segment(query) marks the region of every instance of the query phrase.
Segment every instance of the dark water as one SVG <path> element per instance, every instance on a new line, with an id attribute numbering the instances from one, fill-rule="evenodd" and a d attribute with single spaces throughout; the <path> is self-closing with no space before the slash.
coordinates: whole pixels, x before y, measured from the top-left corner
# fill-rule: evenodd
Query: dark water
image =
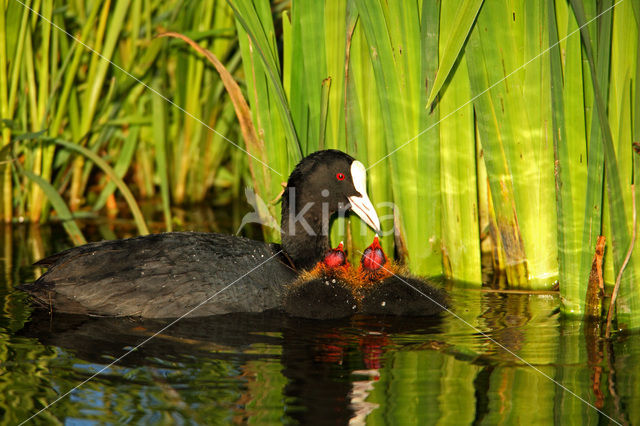
<path id="1" fill-rule="evenodd" d="M 275 312 L 258 315 L 234 315 L 182 320 L 162 331 L 168 322 L 64 316 L 31 309 L 24 294 L 11 287 L 40 273 L 29 266 L 38 257 L 60 250 L 69 244 L 62 233 L 46 228 L 15 227 L 2 233 L 3 281 L 0 291 L 0 424 L 17 424 L 28 419 L 34 424 L 174 424 L 269 423 L 470 424 L 640 424 L 640 335 L 622 335 L 605 342 L 582 330 L 580 322 L 562 320 L 557 311 L 558 295 L 507 295 L 449 286 L 455 315 L 446 313 L 436 318 L 388 318 L 358 317 L 334 322 L 291 319 Z M 96 226 L 96 239 L 112 230 Z M 120 229 L 115 236 L 125 236 L 130 231 Z"/>

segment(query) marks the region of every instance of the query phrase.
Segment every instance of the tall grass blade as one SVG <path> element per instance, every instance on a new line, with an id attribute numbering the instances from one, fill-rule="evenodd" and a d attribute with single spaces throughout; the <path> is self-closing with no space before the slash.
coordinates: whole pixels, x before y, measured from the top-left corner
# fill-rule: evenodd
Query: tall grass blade
<path id="1" fill-rule="evenodd" d="M 439 60 L 439 65 L 436 77 L 433 85 L 428 88 L 429 94 L 426 104 L 429 108 L 445 83 L 450 73 L 459 57 L 465 42 L 472 28 L 478 13 L 483 3 L 483 0 L 464 0 L 464 2 L 456 8 L 457 12 L 454 18 L 450 21 L 453 27 L 446 39 L 446 44 L 442 50 L 442 55 Z"/>
<path id="2" fill-rule="evenodd" d="M 129 7 L 129 0 L 116 0 L 115 9 L 110 13 L 111 0 L 104 2 L 95 38 L 96 42 L 92 47 L 96 52 L 100 52 L 100 56 L 93 54 L 89 68 L 87 80 L 87 88 L 83 97 L 83 106 L 80 124 L 80 131 L 84 138 L 89 134 L 100 99 L 108 70 L 111 65 L 115 47 L 120 35 L 124 19 Z M 86 181 L 83 177 L 85 165 L 82 155 L 75 160 L 70 197 L 70 206 L 72 210 L 78 209 L 84 187 Z"/>
<path id="3" fill-rule="evenodd" d="M 367 178 L 371 187 L 370 197 L 380 217 L 383 236 L 381 243 L 387 253 L 392 253 L 394 248 L 394 208 L 391 184 L 391 173 L 387 158 L 382 163 L 372 168 L 370 166 L 386 156 L 387 149 L 380 103 L 370 59 L 369 48 L 358 20 L 356 2 L 352 0 L 347 3 L 345 32 L 345 47 L 347 61 L 344 72 L 344 130 L 345 134 L 344 145 L 347 151 L 355 154 L 367 167 Z M 359 230 L 353 232 L 351 254 L 355 257 L 354 261 L 359 261 L 362 249 L 371 243 L 373 236 L 369 229 L 353 228 Z"/>
<path id="4" fill-rule="evenodd" d="M 546 20 L 546 9 L 540 2 L 486 2 L 478 16 L 478 21 L 469 41 L 468 51 L 471 55 L 469 70 L 472 81 L 478 124 L 497 222 L 506 255 L 508 282 L 516 286 L 535 288 L 549 288 L 557 280 L 556 231 L 556 216 L 554 203 L 553 153 L 549 126 L 551 122 L 548 82 L 548 56 L 540 54 L 547 36 L 542 29 Z"/>
<path id="5" fill-rule="evenodd" d="M 325 142 L 327 126 L 329 101 L 329 97 L 331 88 L 332 79 L 329 77 L 323 80 L 322 87 L 322 91 L 320 107 L 320 116 L 319 120 L 320 126 L 320 132 L 318 138 L 318 144 L 317 149 L 320 150 L 326 149 L 326 142 Z"/>
<path id="6" fill-rule="evenodd" d="M 267 33 L 262 25 L 265 22 L 271 22 L 271 19 L 264 19 L 266 14 L 270 14 L 269 4 L 261 1 L 258 5 L 242 0 L 237 1 L 228 0 L 228 3 L 233 10 L 237 20 L 246 32 L 263 63 L 265 73 L 268 78 L 269 86 L 276 96 L 274 104 L 278 111 L 285 132 L 287 137 L 290 156 L 298 161 L 302 158 L 303 153 L 289 109 L 288 104 L 280 78 L 280 69 L 272 26 Z"/>
<path id="7" fill-rule="evenodd" d="M 159 96 L 152 96 L 152 103 L 153 135 L 154 139 L 157 169 L 160 179 L 161 196 L 163 213 L 165 220 L 167 231 L 171 231 L 173 227 L 173 223 L 170 205 L 171 200 L 170 191 L 170 185 L 168 172 L 167 143 L 165 136 L 166 132 L 165 124 L 166 118 L 165 102 Z"/>
<path id="8" fill-rule="evenodd" d="M 472 97 L 467 68 L 467 57 L 463 54 L 457 58 L 455 70 L 442 90 L 438 104 L 441 116 L 448 117 L 439 123 L 440 153 L 442 204 L 442 220 L 445 225 L 442 230 L 442 254 L 445 274 L 467 282 L 479 284 L 482 282 L 480 255 L 480 239 L 479 235 L 475 135 L 473 109 L 471 104 L 464 105 Z M 455 2 L 448 2 L 441 7 L 440 39 L 442 43 L 457 35 L 457 21 L 452 18 L 458 14 L 461 6 Z M 447 41 L 445 46 L 440 48 L 440 56 L 444 58 L 450 54 L 445 50 L 451 48 L 451 43 Z"/>
<path id="9" fill-rule="evenodd" d="M 292 72 L 299 74 L 300 84 L 296 86 L 300 91 L 292 91 L 289 95 L 292 103 L 297 102 L 300 108 L 304 108 L 304 119 L 300 123 L 296 122 L 296 128 L 299 132 L 300 142 L 305 155 L 318 150 L 324 130 L 321 126 L 322 108 L 323 83 L 328 76 L 327 71 L 325 37 L 325 1 L 297 1 L 292 3 L 291 17 L 294 27 L 293 50 L 301 53 L 297 60 L 301 67 L 293 68 Z M 315 48 L 309 49 L 309 45 Z"/>
<path id="10" fill-rule="evenodd" d="M 133 195 L 124 182 L 118 176 L 108 163 L 91 150 L 73 143 L 59 139 L 55 139 L 51 141 L 68 149 L 79 153 L 93 162 L 103 171 L 118 188 L 127 202 L 132 213 L 139 233 L 144 235 L 149 233 L 146 223 L 142 214 Z"/>
<path id="11" fill-rule="evenodd" d="M 500 113 L 501 109 L 501 100 L 504 96 L 504 86 L 497 86 L 501 93 L 496 95 L 497 89 L 479 96 L 490 84 L 488 69 L 492 66 L 486 62 L 485 56 L 490 52 L 491 42 L 483 41 L 483 31 L 487 27 L 483 25 L 475 29 L 470 36 L 466 50 L 468 61 L 469 75 L 472 91 L 475 95 L 474 106 L 480 139 L 484 150 L 484 155 L 496 220 L 497 232 L 504 250 L 506 265 L 506 273 L 510 284 L 517 285 L 525 285 L 528 277 L 525 252 L 516 211 L 514 188 L 513 180 L 506 156 L 504 145 L 508 143 L 509 137 L 499 124 L 504 120 Z"/>
<path id="12" fill-rule="evenodd" d="M 416 144 L 410 144 L 394 152 L 394 148 L 403 144 L 418 133 L 419 111 L 412 107 L 419 98 L 419 94 L 411 80 L 407 75 L 407 69 L 419 73 L 421 65 L 417 49 L 412 50 L 411 46 L 420 44 L 411 38 L 419 38 L 419 12 L 416 7 L 410 11 L 402 10 L 399 3 L 386 4 L 382 2 L 368 2 L 357 0 L 355 3 L 360 16 L 360 23 L 369 48 L 369 56 L 380 101 L 380 113 L 388 152 L 393 154 L 388 157 L 391 173 L 391 180 L 393 199 L 395 206 L 396 249 L 416 273 L 425 273 L 420 261 L 424 250 L 424 237 L 410 231 L 417 229 L 421 207 L 416 208 L 415 204 L 418 197 L 417 177 L 418 173 Z"/>
<path id="13" fill-rule="evenodd" d="M 186 42 L 195 50 L 204 56 L 213 65 L 220 76 L 227 93 L 231 99 L 240 128 L 248 150 L 254 161 L 255 166 L 259 167 L 267 174 L 266 168 L 267 166 L 263 142 L 258 138 L 249 107 L 238 84 L 230 73 L 213 53 L 201 47 L 192 40 L 185 36 L 177 33 L 167 32 L 163 36 L 178 38 Z M 254 183 L 258 193 L 265 197 L 272 197 L 265 187 L 261 188 L 268 181 L 252 172 Z M 258 213 L 262 216 L 263 223 L 267 223 L 268 219 L 266 215 L 275 214 L 273 210 L 270 212 L 259 209 Z"/>
<path id="14" fill-rule="evenodd" d="M 0 0 L 0 99 L 0 112 L 3 120 L 10 120 L 11 116 L 9 109 L 7 87 L 7 57 L 7 35 L 8 33 L 6 23 L 5 11 L 7 7 L 6 0 Z M 13 212 L 12 203 L 12 193 L 11 170 L 7 163 L 0 167 L 1 175 L 2 205 L 0 209 L 0 219 L 6 222 L 11 220 Z M 11 136 L 11 131 L 7 121 L 0 123 L 2 127 L 2 145 L 3 147 L 9 144 Z"/>
<path id="15" fill-rule="evenodd" d="M 605 61 L 603 52 L 605 43 L 601 43 L 598 55 L 598 68 L 593 52 L 590 33 L 585 29 L 586 18 L 583 5 L 581 0 L 570 0 L 578 23 L 581 27 L 581 36 L 592 78 L 591 79 L 594 95 L 596 116 L 600 126 L 606 170 L 606 192 L 609 205 L 610 225 L 614 268 L 617 272 L 621 267 L 630 241 L 628 223 L 625 208 L 618 164 L 612 138 L 612 134 L 603 95 L 607 86 L 601 86 L 600 80 L 606 79 L 600 61 Z M 636 271 L 634 263 L 631 261 L 622 277 L 621 286 L 621 293 L 619 301 L 618 319 L 626 323 L 629 319 L 628 313 L 632 311 L 637 313 L 640 308 L 640 295 L 631 289 L 631 283 L 635 282 Z M 602 6 L 606 9 L 611 7 L 612 2 L 607 2 Z"/>
<path id="16" fill-rule="evenodd" d="M 113 167 L 114 171 L 119 178 L 123 179 L 126 172 L 129 168 L 137 147 L 137 143 L 140 131 L 139 126 L 132 126 L 125 137 L 118 157 Z M 94 204 L 93 209 L 97 211 L 103 208 L 106 203 L 108 198 L 112 195 L 116 188 L 115 183 L 109 181 L 105 186 L 98 196 L 97 200 Z"/>
<path id="17" fill-rule="evenodd" d="M 358 16 L 354 10 L 353 0 L 344 2 L 325 2 L 324 12 L 324 27 L 325 47 L 326 78 L 330 78 L 330 88 L 323 84 L 323 95 L 327 94 L 326 117 L 326 124 L 324 133 L 325 146 L 343 150 L 357 157 L 363 153 L 357 150 L 355 144 L 347 145 L 346 121 L 347 83 L 349 68 L 350 42 L 349 37 L 355 28 L 354 20 Z M 323 103 L 321 112 L 325 108 Z"/>
<path id="18" fill-rule="evenodd" d="M 640 143 L 640 29 L 636 37 L 636 50 L 633 55 L 636 59 L 635 70 L 635 89 L 632 94 L 633 114 L 632 126 L 633 132 L 634 147 L 640 148 L 636 144 Z M 640 152 L 637 151 L 632 154 L 633 162 L 633 181 L 635 188 L 636 212 L 640 212 Z M 640 265 L 640 251 L 638 248 L 640 245 L 640 236 L 636 235 L 635 247 L 633 253 L 634 265 Z M 634 1 L 633 6 L 634 15 L 636 22 L 640 22 L 640 4 Z M 637 320 L 638 311 L 632 311 L 630 320 L 636 325 Z"/>
<path id="19" fill-rule="evenodd" d="M 559 43 L 558 28 L 559 24 L 556 20 L 556 7 L 555 2 L 549 2 L 548 24 L 549 32 L 551 79 L 551 93 L 553 117 L 552 133 L 554 144 L 556 192 L 556 202 L 558 230 L 557 234 L 560 280 L 563 312 L 582 315 L 585 304 L 586 290 L 581 281 L 582 275 L 580 269 L 581 259 L 586 250 L 582 250 L 582 242 L 579 238 L 584 216 L 579 207 L 585 204 L 578 197 L 583 196 L 586 189 L 584 175 L 576 175 L 576 168 L 584 169 L 581 159 L 586 160 L 584 149 L 574 149 L 581 141 L 584 147 L 584 139 L 574 140 L 579 133 L 571 132 L 564 113 L 571 114 L 572 110 L 566 109 L 565 100 L 572 102 L 569 96 L 577 96 L 576 92 L 568 92 L 574 75 L 576 66 L 580 69 L 581 59 L 575 45 L 576 38 L 567 41 L 566 49 L 565 70 L 563 76 L 562 59 Z M 564 97 L 565 87 L 568 95 Z"/>
<path id="20" fill-rule="evenodd" d="M 72 214 L 64 201 L 60 195 L 52 185 L 42 177 L 25 168 L 17 157 L 14 151 L 18 142 L 25 140 L 41 140 L 45 132 L 44 130 L 39 132 L 27 133 L 14 137 L 14 140 L 4 147 L 0 152 L 0 158 L 6 163 L 12 162 L 19 174 L 23 175 L 28 179 L 40 187 L 58 213 L 58 217 L 62 222 L 63 226 L 74 244 L 85 244 L 86 240 L 74 219 Z"/>
<path id="21" fill-rule="evenodd" d="M 84 132 L 88 132 L 91 127 L 91 123 L 94 117 L 108 70 L 111 66 L 110 59 L 113 58 L 115 49 L 125 22 L 125 17 L 129 10 L 130 0 L 116 0 L 115 8 L 112 12 L 108 13 L 109 23 L 104 33 L 99 34 L 100 37 L 105 36 L 104 43 L 100 43 L 98 47 L 93 47 L 101 54 L 99 58 L 96 54 L 92 58 L 92 68 L 90 69 L 88 78 L 89 86 L 84 99 L 85 113 L 81 124 L 81 128 Z M 109 11 L 109 7 L 105 7 L 104 11 Z M 109 0 L 105 5 L 108 6 Z"/>
<path id="22" fill-rule="evenodd" d="M 43 18 L 41 21 L 41 40 L 39 48 L 40 54 L 40 62 L 38 65 L 37 77 L 38 75 L 37 115 L 34 119 L 33 124 L 38 128 L 42 128 L 46 126 L 46 113 L 49 96 L 50 76 L 52 72 L 50 65 L 50 58 L 52 54 L 51 35 L 51 27 L 53 8 L 53 2 L 49 0 L 44 0 L 41 5 L 41 14 Z M 53 152 L 41 145 L 35 148 L 33 165 L 32 169 L 35 173 L 39 173 L 43 167 L 49 168 L 52 160 Z M 32 208 L 30 210 L 30 219 L 37 222 L 42 212 L 43 194 L 39 186 L 33 186 L 30 192 L 30 203 Z"/>
<path id="23" fill-rule="evenodd" d="M 440 41 L 440 31 L 441 7 L 440 2 L 423 2 L 421 22 L 421 75 L 424 79 L 425 89 L 420 91 L 421 95 L 419 103 L 420 109 L 419 126 L 421 130 L 426 129 L 431 129 L 423 134 L 416 141 L 418 148 L 418 163 L 421 169 L 419 176 L 419 188 L 423 188 L 418 195 L 418 204 L 425 212 L 419 221 L 417 233 L 425 238 L 426 244 L 424 248 L 423 267 L 419 268 L 426 274 L 433 275 L 439 275 L 443 272 L 442 249 L 442 204 L 441 179 L 441 161 L 440 157 L 441 143 L 440 130 L 437 125 L 441 116 L 440 108 L 437 102 L 430 107 L 427 100 L 428 90 L 433 87 L 439 65 L 438 53 Z M 421 85 L 423 81 L 417 81 Z"/>
<path id="24" fill-rule="evenodd" d="M 39 176 L 28 170 L 24 169 L 23 168 L 22 173 L 39 186 L 47 197 L 49 201 L 58 214 L 59 219 L 62 221 L 62 225 L 74 244 L 77 245 L 86 244 L 87 242 L 85 238 L 74 219 L 72 214 L 62 198 L 51 184 Z"/>
<path id="25" fill-rule="evenodd" d="M 220 76 L 227 92 L 233 104 L 242 133 L 246 143 L 250 145 L 255 149 L 260 149 L 259 143 L 251 117 L 250 109 L 245 99 L 239 86 L 231 74 L 213 53 L 201 47 L 195 42 L 184 35 L 172 32 L 168 32 L 161 35 L 163 37 L 172 37 L 180 39 L 188 43 L 196 51 L 206 57 L 209 62 L 213 65 Z"/>
<path id="26" fill-rule="evenodd" d="M 609 46 L 611 58 L 610 77 L 607 110 L 611 131 L 613 147 L 616 157 L 621 188 L 621 196 L 624 204 L 627 223 L 625 228 L 629 233 L 628 246 L 619 245 L 622 263 L 616 265 L 616 283 L 620 274 L 628 277 L 627 285 L 621 285 L 617 306 L 622 315 L 618 319 L 627 326 L 634 328 L 640 327 L 640 315 L 637 311 L 640 307 L 640 293 L 633 284 L 640 275 L 640 258 L 636 255 L 633 260 L 624 266 L 628 249 L 634 245 L 632 232 L 634 228 L 633 193 L 634 176 L 633 171 L 633 118 L 634 110 L 633 99 L 634 85 L 638 85 L 635 79 L 638 57 L 638 18 L 633 5 L 638 2 L 625 2 L 618 5 L 613 9 L 611 39 Z M 619 226 L 612 222 L 610 224 L 611 228 Z"/>

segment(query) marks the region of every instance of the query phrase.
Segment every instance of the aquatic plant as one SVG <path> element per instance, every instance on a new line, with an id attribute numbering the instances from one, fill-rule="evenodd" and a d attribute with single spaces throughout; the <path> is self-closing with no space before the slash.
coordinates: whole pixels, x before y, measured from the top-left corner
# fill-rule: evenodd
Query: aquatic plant
<path id="1" fill-rule="evenodd" d="M 249 182 L 263 202 L 261 214 L 278 218 L 281 184 L 301 156 L 322 148 L 339 148 L 367 164 L 372 197 L 383 219 L 385 251 L 394 252 L 417 274 L 448 276 L 480 286 L 483 254 L 505 275 L 508 286 L 530 289 L 550 289 L 559 281 L 564 313 L 583 315 L 588 282 L 597 236 L 605 235 L 604 278 L 608 291 L 619 276 L 618 314 L 622 324 L 640 326 L 640 294 L 632 286 L 640 267 L 639 255 L 629 250 L 634 237 L 632 184 L 639 170 L 631 142 L 640 141 L 638 68 L 638 2 L 563 0 L 538 2 L 463 0 L 447 2 L 321 1 L 308 2 L 230 1 L 150 3 L 134 0 L 99 3 L 72 2 L 56 9 L 51 0 L 0 0 L 0 109 L 2 113 L 2 219 L 48 220 L 53 209 L 59 218 L 78 217 L 84 211 L 116 213 L 118 204 L 115 189 L 128 185 L 138 199 L 159 197 L 167 230 L 172 228 L 170 205 L 214 199 L 218 204 L 239 196 L 243 182 Z M 179 39 L 155 38 L 168 30 L 188 37 L 217 56 L 225 71 L 237 80 L 250 110 L 239 128 L 234 107 L 214 66 Z M 340 218 L 332 233 L 347 240 L 354 258 L 373 236 L 358 223 Z M 134 213 L 135 199 L 121 191 Z M 277 232 L 265 228 L 266 237 L 278 239 Z M 69 232 L 80 242 L 79 231 L 69 225 Z M 137 218 L 140 232 L 145 232 L 144 220 Z"/>
<path id="2" fill-rule="evenodd" d="M 274 14 L 267 2 L 230 1 L 235 13 L 255 126 L 267 146 L 299 146 L 304 154 L 322 147 L 336 147 L 356 155 L 368 163 L 374 201 L 392 201 L 394 238 L 396 251 L 418 274 L 440 274 L 480 284 L 482 250 L 492 256 L 495 268 L 505 271 L 509 286 L 533 289 L 550 289 L 559 279 L 564 312 L 583 315 L 589 273 L 597 237 L 603 233 L 609 242 L 605 265 L 605 281 L 612 285 L 628 251 L 632 232 L 631 193 L 635 165 L 631 142 L 637 134 L 636 111 L 640 93 L 637 88 L 638 9 L 636 4 L 591 1 L 497 2 L 472 1 L 399 3 L 393 2 L 292 2 L 291 10 Z M 618 308 L 621 312 L 636 312 L 638 293 L 630 288 L 638 269 L 634 254 L 623 273 Z M 274 134 L 262 129 L 259 114 L 280 118 L 272 125 L 296 130 Z M 276 33 L 282 27 L 282 58 L 277 48 Z M 264 106 L 278 105 L 278 114 Z M 265 86 L 260 90 L 251 90 L 257 83 Z"/>
<path id="3" fill-rule="evenodd" d="M 225 60 L 232 71 L 238 67 L 240 60 L 233 29 L 233 15 L 224 1 L 147 3 L 137 0 L 122 0 L 100 3 L 71 2 L 56 8 L 50 0 L 40 2 L 3 0 L 0 21 L 0 48 L 4 49 L 0 63 L 0 103 L 2 107 L 4 152 L 2 218 L 6 221 L 16 218 L 35 222 L 48 219 L 51 209 L 52 193 L 36 176 L 53 186 L 64 198 L 75 215 L 82 211 L 118 211 L 114 190 L 128 183 L 139 199 L 158 197 L 163 208 L 166 228 L 171 229 L 170 205 L 203 201 L 213 191 L 222 199 L 239 190 L 245 167 L 231 158 L 229 140 L 237 139 L 234 112 L 218 77 L 202 59 L 176 42 L 155 37 L 166 28 L 185 33 Z M 114 173 L 104 174 L 96 169 L 97 163 L 84 154 L 69 149 L 70 143 L 89 150 L 109 164 Z M 141 233 L 146 229 L 142 219 L 136 218 Z"/>

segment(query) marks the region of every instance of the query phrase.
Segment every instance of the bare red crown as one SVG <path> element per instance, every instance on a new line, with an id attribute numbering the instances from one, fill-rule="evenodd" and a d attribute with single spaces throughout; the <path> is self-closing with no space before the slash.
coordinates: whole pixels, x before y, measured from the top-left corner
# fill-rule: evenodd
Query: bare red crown
<path id="1" fill-rule="evenodd" d="M 377 234 L 374 239 L 372 244 L 364 251 L 361 261 L 362 267 L 367 270 L 375 271 L 383 267 L 387 260 L 386 256 L 379 243 Z"/>

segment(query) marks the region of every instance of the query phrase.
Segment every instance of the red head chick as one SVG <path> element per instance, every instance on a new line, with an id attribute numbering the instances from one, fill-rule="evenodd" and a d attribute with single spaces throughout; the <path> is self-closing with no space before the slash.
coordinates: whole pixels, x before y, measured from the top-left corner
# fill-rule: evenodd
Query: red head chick
<path id="1" fill-rule="evenodd" d="M 323 266 L 331 268 L 344 267 L 349 267 L 349 263 L 345 254 L 343 246 L 343 242 L 339 242 L 341 243 L 335 248 L 330 250 L 326 253 L 322 262 Z"/>
<path id="2" fill-rule="evenodd" d="M 369 285 L 382 280 L 392 275 L 394 266 L 388 260 L 381 246 L 380 246 L 377 234 L 374 238 L 373 243 L 365 250 L 361 259 L 359 271 L 360 280 L 362 285 Z"/>
<path id="3" fill-rule="evenodd" d="M 351 266 L 347 259 L 347 257 L 343 247 L 342 241 L 337 247 L 326 252 L 322 260 L 317 263 L 314 268 L 308 271 L 303 271 L 298 278 L 297 282 L 303 282 L 321 277 L 324 279 L 329 278 L 336 278 L 345 280 L 352 275 L 353 275 Z"/>

